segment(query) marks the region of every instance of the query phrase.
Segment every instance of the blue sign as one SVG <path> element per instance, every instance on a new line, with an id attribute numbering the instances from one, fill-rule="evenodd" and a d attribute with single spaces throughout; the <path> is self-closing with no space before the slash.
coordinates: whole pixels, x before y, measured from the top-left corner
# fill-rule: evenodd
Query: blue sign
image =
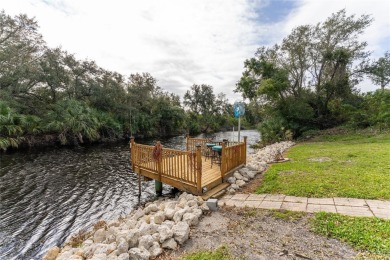
<path id="1" fill-rule="evenodd" d="M 244 115 L 245 113 L 245 104 L 242 102 L 235 102 L 233 106 L 233 109 L 234 117 L 238 118 Z"/>

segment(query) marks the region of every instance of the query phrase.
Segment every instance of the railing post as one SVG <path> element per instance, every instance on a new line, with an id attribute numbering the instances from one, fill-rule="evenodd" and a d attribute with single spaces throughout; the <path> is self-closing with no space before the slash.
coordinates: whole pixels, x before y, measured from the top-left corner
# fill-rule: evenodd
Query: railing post
<path id="1" fill-rule="evenodd" d="M 162 160 L 162 155 L 163 149 L 161 145 L 160 141 L 157 141 L 156 147 L 158 147 L 159 148 L 161 153 L 157 158 L 157 166 L 158 176 L 158 180 L 155 180 L 155 186 L 156 194 L 158 195 L 162 195 L 162 181 L 161 183 L 162 168 L 161 164 Z"/>
<path id="2" fill-rule="evenodd" d="M 189 151 L 188 147 L 189 148 L 188 146 L 189 144 L 188 145 L 189 139 L 189 134 L 186 134 L 186 151 Z"/>
<path id="3" fill-rule="evenodd" d="M 197 181 L 197 190 L 200 195 L 202 192 L 202 160 L 201 149 L 201 145 L 197 145 L 196 148 L 196 163 Z"/>
<path id="4" fill-rule="evenodd" d="M 247 149 L 247 136 L 244 136 L 244 145 L 245 143 L 244 150 L 243 160 L 244 159 L 243 161 L 246 166 Z"/>
<path id="5" fill-rule="evenodd" d="M 226 171 L 227 158 L 226 149 L 227 145 L 227 141 L 225 138 L 222 143 L 221 158 L 221 168 L 220 166 L 221 172 L 221 174 L 222 182 Z"/>
<path id="6" fill-rule="evenodd" d="M 131 164 L 132 170 L 134 173 L 135 168 L 134 161 L 134 136 L 131 136 L 130 139 L 130 144 L 131 160 Z"/>

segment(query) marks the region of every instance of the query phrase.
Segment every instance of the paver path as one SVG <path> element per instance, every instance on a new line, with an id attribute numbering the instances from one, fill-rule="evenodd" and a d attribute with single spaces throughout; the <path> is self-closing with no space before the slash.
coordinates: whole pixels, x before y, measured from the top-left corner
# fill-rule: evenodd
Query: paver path
<path id="1" fill-rule="evenodd" d="M 274 194 L 237 194 L 233 195 L 226 195 L 218 201 L 218 206 L 251 207 L 265 209 L 284 209 L 293 211 L 314 212 L 322 211 L 327 212 L 337 213 L 350 216 L 369 217 L 376 217 L 386 219 L 390 219 L 390 201 L 385 201 L 364 199 L 344 198 L 316 198 L 298 197 Z"/>

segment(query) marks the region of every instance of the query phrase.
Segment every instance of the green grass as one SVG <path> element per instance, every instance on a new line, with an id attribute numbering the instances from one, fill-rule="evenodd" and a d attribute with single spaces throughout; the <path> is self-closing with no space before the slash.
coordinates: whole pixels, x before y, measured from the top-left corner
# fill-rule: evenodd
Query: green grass
<path id="1" fill-rule="evenodd" d="M 367 134 L 351 134 L 347 135 L 330 135 L 318 137 L 317 140 L 299 144 L 291 148 L 288 152 L 288 156 L 291 160 L 290 162 L 275 164 L 265 173 L 263 183 L 256 191 L 256 193 L 277 193 L 296 196 L 319 197 L 343 197 L 377 199 L 390 199 L 390 134 L 371 135 Z M 316 160 L 322 157 L 322 163 Z"/>
<path id="2" fill-rule="evenodd" d="M 313 231 L 326 236 L 339 239 L 348 243 L 357 249 L 362 250 L 366 250 L 372 253 L 381 254 L 390 254 L 390 220 L 385 220 L 377 218 L 365 217 L 352 217 L 331 213 L 320 212 L 315 214 L 315 216 L 312 221 Z"/>
<path id="3" fill-rule="evenodd" d="M 221 246 L 214 251 L 203 251 L 195 252 L 181 258 L 181 260 L 232 260 L 233 258 L 230 253 L 228 247 L 224 246 Z"/>

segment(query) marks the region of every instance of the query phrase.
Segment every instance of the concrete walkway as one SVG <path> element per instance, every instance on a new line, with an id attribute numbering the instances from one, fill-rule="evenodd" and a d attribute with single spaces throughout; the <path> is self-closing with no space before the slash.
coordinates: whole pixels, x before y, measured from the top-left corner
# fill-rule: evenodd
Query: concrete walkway
<path id="1" fill-rule="evenodd" d="M 226 195 L 218 201 L 218 206 L 249 207 L 264 209 L 282 209 L 294 211 L 313 212 L 317 212 L 321 211 L 328 212 L 337 213 L 350 216 L 369 217 L 376 217 L 386 219 L 390 219 L 390 201 L 371 200 L 365 199 L 343 198 L 310 198 L 271 194 L 237 194 L 233 195 Z"/>

